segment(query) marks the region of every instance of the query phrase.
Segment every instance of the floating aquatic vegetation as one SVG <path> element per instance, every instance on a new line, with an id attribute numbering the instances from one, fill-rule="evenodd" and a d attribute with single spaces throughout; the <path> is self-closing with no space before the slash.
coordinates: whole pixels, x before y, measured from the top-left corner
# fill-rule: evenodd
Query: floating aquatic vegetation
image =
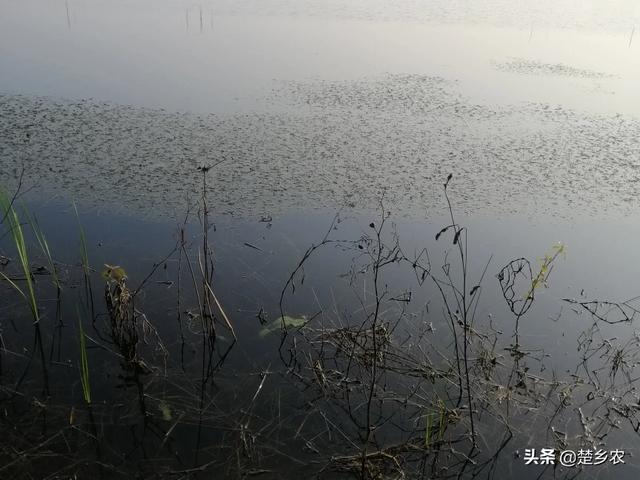
<path id="1" fill-rule="evenodd" d="M 637 206 L 638 165 L 631 160 L 640 156 L 640 145 L 637 141 L 638 120 L 630 116 L 589 114 L 551 105 L 486 106 L 466 101 L 450 84 L 419 76 L 385 76 L 348 82 L 298 82 L 276 91 L 273 101 L 282 103 L 281 113 L 208 116 L 173 113 L 83 101 L 77 102 L 0 95 L 0 179 L 9 182 L 20 165 L 25 148 L 19 124 L 32 123 L 29 151 L 39 161 L 29 163 L 28 176 L 42 179 L 36 194 L 48 198 L 78 198 L 87 208 L 108 204 L 111 212 L 144 217 L 165 218 L 185 209 L 185 201 L 200 189 L 201 182 L 193 173 L 202 152 L 217 151 L 222 144 L 230 161 L 215 168 L 218 181 L 208 196 L 217 213 L 248 217 L 305 209 L 334 209 L 346 205 L 366 209 L 374 205 L 381 189 L 387 188 L 389 206 L 410 216 L 421 216 L 423 208 L 439 209 L 441 193 L 437 188 L 425 188 L 447 171 L 458 171 L 462 180 L 453 187 L 459 197 L 456 208 L 465 213 L 483 212 L 541 216 L 544 211 L 564 219 L 580 215 L 604 216 L 611 212 L 632 212 Z M 34 111 L 43 112 L 34 119 Z"/>
<path id="2" fill-rule="evenodd" d="M 158 406 L 158 408 L 160 411 L 162 415 L 163 420 L 168 422 L 172 420 L 173 418 L 172 412 L 171 408 L 167 402 L 163 401 L 161 401 Z"/>
<path id="3" fill-rule="evenodd" d="M 282 317 L 274 320 L 270 323 L 262 328 L 259 333 L 260 337 L 265 337 L 274 333 L 279 333 L 283 328 L 287 329 L 290 328 L 295 329 L 299 329 L 305 326 L 309 321 L 304 317 L 293 317 L 285 315 Z"/>
<path id="4" fill-rule="evenodd" d="M 494 63 L 494 67 L 499 70 L 512 73 L 536 75 L 561 76 L 588 79 L 596 79 L 611 78 L 615 76 L 602 72 L 578 68 L 563 64 L 554 64 L 544 63 L 536 61 L 523 59 L 513 59 L 506 62 L 498 63 Z"/>

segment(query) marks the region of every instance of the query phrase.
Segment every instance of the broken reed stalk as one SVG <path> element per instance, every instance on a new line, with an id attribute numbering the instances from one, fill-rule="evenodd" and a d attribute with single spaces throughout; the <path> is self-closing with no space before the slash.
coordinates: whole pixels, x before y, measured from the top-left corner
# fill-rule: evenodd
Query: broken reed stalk
<path id="1" fill-rule="evenodd" d="M 214 339 L 216 334 L 214 322 L 216 317 L 214 311 L 216 310 L 233 336 L 235 342 L 237 339 L 233 326 L 230 320 L 212 288 L 213 276 L 213 262 L 208 238 L 210 227 L 209 211 L 207 197 L 208 188 L 207 183 L 207 173 L 213 168 L 221 163 L 222 161 L 210 166 L 205 166 L 198 168 L 202 173 L 203 178 L 202 189 L 202 228 L 203 234 L 202 257 L 202 261 L 199 261 L 200 271 L 202 278 L 202 298 L 204 301 L 204 306 L 203 311 L 210 321 L 209 327 Z M 184 237 L 181 242 L 184 244 Z"/>
<path id="2" fill-rule="evenodd" d="M 209 225 L 209 215 L 207 199 L 207 173 L 211 167 L 201 167 L 203 183 L 202 186 L 202 230 L 203 238 L 202 253 L 204 260 L 204 265 L 200 262 L 200 266 L 202 277 L 202 296 L 206 308 L 204 310 L 209 320 L 211 334 L 215 340 L 215 328 L 211 314 L 211 298 L 210 294 L 211 290 L 209 284 L 211 279 L 209 273 L 209 243 L 208 239 Z"/>
<path id="3" fill-rule="evenodd" d="M 229 319 L 217 298 L 211 285 L 213 278 L 213 261 L 210 257 L 209 238 L 209 211 L 207 197 L 208 190 L 207 183 L 207 175 L 210 170 L 224 161 L 224 159 L 212 165 L 197 168 L 202 174 L 202 213 L 201 217 L 202 229 L 202 250 L 198 257 L 198 261 L 201 277 L 202 292 L 199 296 L 199 307 L 202 325 L 202 361 L 200 398 L 198 428 L 194 462 L 197 466 L 201 440 L 202 426 L 202 418 L 206 386 L 214 371 L 224 360 L 237 340 L 235 332 Z M 217 364 L 213 366 L 213 360 L 217 337 L 215 323 L 214 304 L 233 337 L 233 342 L 221 356 Z M 184 247 L 184 241 L 182 247 L 191 271 L 192 278 L 195 284 L 195 276 Z"/>

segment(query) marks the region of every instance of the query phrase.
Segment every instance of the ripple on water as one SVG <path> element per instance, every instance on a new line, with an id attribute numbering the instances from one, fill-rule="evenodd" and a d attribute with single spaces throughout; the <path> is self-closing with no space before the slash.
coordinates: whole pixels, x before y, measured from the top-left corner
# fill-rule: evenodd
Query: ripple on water
<path id="1" fill-rule="evenodd" d="M 544 104 L 526 104 L 510 107 L 493 107 L 469 103 L 457 93 L 455 83 L 432 77 L 390 75 L 350 82 L 316 82 L 279 84 L 270 101 L 283 113 L 200 116 L 87 101 L 67 101 L 12 95 L 0 96 L 0 181 L 9 183 L 23 163 L 27 166 L 29 184 L 38 186 L 30 194 L 45 197 L 55 196 L 113 212 L 156 218 L 184 214 L 188 198 L 195 201 L 201 181 L 195 167 L 227 158 L 216 170 L 209 198 L 217 213 L 244 216 L 282 213 L 290 210 L 333 209 L 346 205 L 359 209 L 374 208 L 383 189 L 390 209 L 413 216 L 436 211 L 442 207 L 441 182 L 450 171 L 457 176 L 453 185 L 456 208 L 465 213 L 476 213 L 556 216 L 628 214 L 638 208 L 640 145 L 638 141 L 640 122 L 633 117 L 586 114 Z"/>
<path id="2" fill-rule="evenodd" d="M 601 0 L 487 0 L 480 2 L 471 2 L 467 0 L 396 0 L 392 2 L 385 0 L 218 0 L 212 7 L 216 15 L 306 16 L 311 17 L 365 20 L 432 23 L 437 24 L 476 24 L 522 28 L 545 28 L 602 30 L 630 32 L 633 26 L 640 22 L 640 11 L 635 0 L 618 0 L 606 2 Z"/>
<path id="3" fill-rule="evenodd" d="M 615 75 L 588 69 L 582 69 L 559 63 L 555 64 L 546 63 L 523 59 L 513 59 L 506 62 L 498 63 L 493 64 L 496 69 L 505 72 L 532 75 L 538 75 L 559 76 L 576 78 L 593 79 L 615 78 Z"/>

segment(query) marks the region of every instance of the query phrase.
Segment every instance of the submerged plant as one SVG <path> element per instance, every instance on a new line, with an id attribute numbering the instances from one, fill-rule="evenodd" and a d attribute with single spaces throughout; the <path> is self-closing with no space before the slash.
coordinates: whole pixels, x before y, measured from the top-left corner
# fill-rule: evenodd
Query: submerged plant
<path id="1" fill-rule="evenodd" d="M 285 315 L 280 318 L 274 320 L 269 324 L 265 326 L 260 330 L 259 335 L 261 337 L 265 337 L 273 333 L 279 332 L 283 329 L 293 328 L 292 329 L 304 327 L 309 321 L 304 317 L 293 317 Z"/>

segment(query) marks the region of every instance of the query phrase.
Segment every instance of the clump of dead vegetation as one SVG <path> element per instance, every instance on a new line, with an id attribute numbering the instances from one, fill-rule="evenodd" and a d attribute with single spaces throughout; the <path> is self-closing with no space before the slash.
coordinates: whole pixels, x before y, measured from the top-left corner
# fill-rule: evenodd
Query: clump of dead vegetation
<path id="1" fill-rule="evenodd" d="M 550 356 L 538 345 L 524 345 L 520 332 L 539 290 L 545 288 L 553 269 L 565 253 L 564 245 L 555 245 L 535 266 L 524 257 L 509 262 L 494 275 L 511 316 L 497 322 L 491 317 L 479 318 L 477 314 L 480 297 L 488 279 L 489 261 L 472 271 L 466 228 L 457 223 L 448 195 L 451 175 L 443 186 L 451 220 L 434 237 L 445 248 L 442 264 L 435 264 L 427 249 L 410 255 L 404 252 L 382 204 L 378 221 L 370 223 L 370 232 L 352 244 L 355 255 L 350 282 L 362 303 L 353 317 L 326 316 L 295 331 L 283 329 L 281 346 L 290 371 L 306 392 L 315 391 L 314 400 L 308 405 L 307 429 L 301 427 L 296 434 L 312 442 L 318 455 L 317 475 L 331 477 L 333 472 L 346 472 L 360 479 L 397 478 L 506 478 L 525 447 L 548 446 L 557 450 L 603 448 L 625 421 L 638 432 L 634 371 L 640 354 L 637 333 L 621 345 L 613 339 L 598 338 L 601 325 L 631 323 L 637 312 L 630 303 L 565 301 L 586 311 L 594 323 L 581 335 L 578 350 L 583 355 L 578 367 L 568 375 L 547 368 Z M 435 296 L 430 307 L 438 312 L 439 320 L 424 322 L 425 314 L 411 309 L 412 291 L 394 291 L 384 273 L 405 267 L 415 271 L 416 288 L 428 288 Z M 557 465 L 538 468 L 540 475 L 553 472 L 557 478 L 573 478 L 578 470 Z M 283 316 L 286 309 L 285 297 L 292 294 L 299 267 L 288 281 L 280 305 Z M 338 242 L 328 234 L 319 245 L 327 246 Z M 304 262 L 320 247 L 315 245 L 303 255 Z"/>

